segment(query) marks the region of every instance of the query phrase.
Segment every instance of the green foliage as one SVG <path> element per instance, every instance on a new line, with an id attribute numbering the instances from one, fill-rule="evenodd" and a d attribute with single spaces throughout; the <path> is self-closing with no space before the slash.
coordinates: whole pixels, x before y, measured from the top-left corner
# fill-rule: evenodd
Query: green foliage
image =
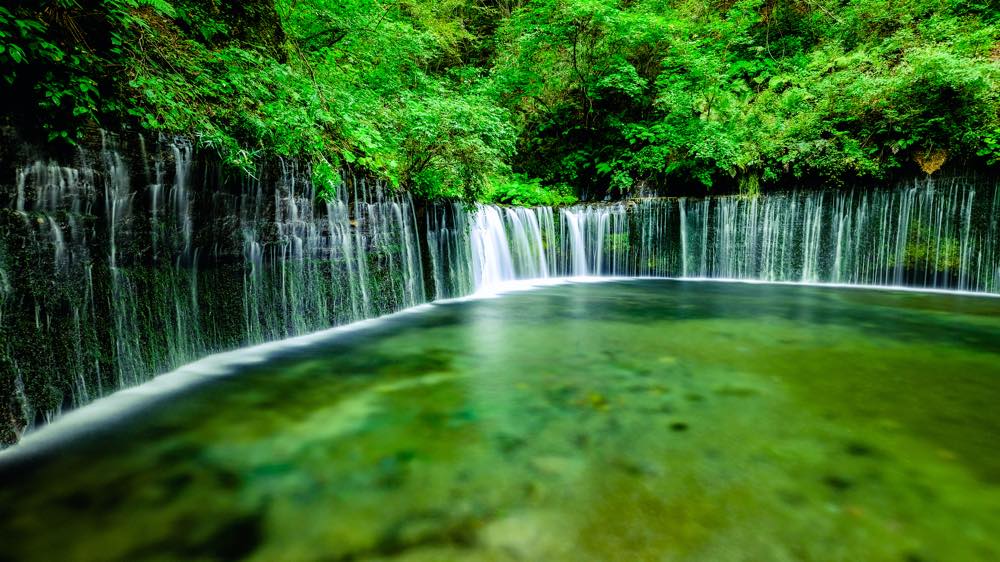
<path id="1" fill-rule="evenodd" d="M 331 199 L 336 196 L 336 189 L 340 182 L 340 178 L 335 167 L 329 161 L 323 160 L 319 160 L 314 162 L 311 168 L 311 179 L 313 184 L 319 193 L 321 198 L 327 199 Z"/>
<path id="2" fill-rule="evenodd" d="M 958 239 L 954 237 L 944 237 L 939 240 L 930 227 L 917 222 L 910 227 L 902 261 L 902 265 L 908 269 L 918 270 L 929 269 L 934 272 L 940 273 L 949 272 L 957 272 L 961 266 L 961 245 Z"/>
<path id="3" fill-rule="evenodd" d="M 56 63 L 62 61 L 66 54 L 56 45 L 44 37 L 45 26 L 37 20 L 24 16 L 20 13 L 15 14 L 8 9 L 0 6 L 0 37 L 3 41 L 0 45 L 0 63 L 7 69 L 11 69 L 5 75 L 6 82 L 11 83 L 16 79 L 18 66 L 39 60 L 48 63 Z"/>
<path id="4" fill-rule="evenodd" d="M 76 140 L 86 124 L 110 125 L 124 119 L 152 131 L 189 134 L 219 151 L 227 164 L 252 173 L 259 158 L 275 155 L 308 159 L 321 192 L 328 193 L 340 168 L 373 174 L 426 197 L 452 197 L 529 204 L 568 202 L 567 185 L 593 193 L 625 193 L 637 185 L 721 184 L 751 195 L 778 181 L 804 177 L 837 181 L 915 167 L 926 156 L 1000 163 L 1000 17 L 991 3 L 950 0 L 815 0 L 739 0 L 712 3 L 666 0 L 523 0 L 482 4 L 461 0 L 403 0 L 389 4 L 368 0 L 15 0 L 0 9 L 0 66 L 10 114 L 35 122 L 51 139 Z"/>
<path id="5" fill-rule="evenodd" d="M 978 156 L 987 157 L 989 164 L 995 164 L 1000 163 L 1000 126 L 984 136 L 983 141 L 983 146 L 977 153 Z"/>
<path id="6" fill-rule="evenodd" d="M 481 198 L 485 202 L 505 204 L 520 206 L 552 206 L 573 204 L 577 201 L 570 186 L 564 184 L 553 186 L 543 186 L 539 179 L 530 179 L 523 175 L 515 174 L 505 178 L 494 178 Z"/>
<path id="7" fill-rule="evenodd" d="M 745 190 L 790 177 L 817 176 L 837 182 L 853 176 L 881 176 L 891 169 L 909 166 L 921 152 L 942 149 L 953 157 L 983 156 L 996 162 L 1000 73 L 997 10 L 962 2 L 859 0 L 846 5 L 828 0 L 808 2 L 746 0 L 712 4 L 650 0 L 622 3 L 588 0 L 534 0 L 502 25 L 494 75 L 498 90 L 507 94 L 524 123 L 515 167 L 550 181 L 592 186 L 598 190 L 623 190 L 640 181 L 667 184 L 695 180 L 709 187 L 721 180 Z"/>

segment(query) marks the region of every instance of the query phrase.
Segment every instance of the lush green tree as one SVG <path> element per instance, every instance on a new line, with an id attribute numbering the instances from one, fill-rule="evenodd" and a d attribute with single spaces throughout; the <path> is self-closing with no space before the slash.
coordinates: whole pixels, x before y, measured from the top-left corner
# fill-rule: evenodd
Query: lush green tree
<path id="1" fill-rule="evenodd" d="M 34 123 L 51 140 L 75 141 L 86 123 L 110 127 L 123 121 L 154 131 L 187 134 L 218 150 L 228 164 L 252 171 L 255 160 L 270 154 L 308 159 L 320 185 L 331 185 L 339 167 L 374 174 L 427 197 L 456 197 L 526 204 L 567 201 L 566 185 L 586 194 L 621 193 L 645 184 L 669 189 L 727 186 L 749 191 L 802 178 L 836 182 L 855 177 L 883 177 L 894 170 L 933 171 L 946 161 L 967 159 L 994 166 L 1000 159 L 1000 13 L 992 2 L 943 0 L 509 0 L 15 0 L 0 10 L 0 65 L 9 119 L 29 130 Z"/>
<path id="2" fill-rule="evenodd" d="M 720 3 L 648 1 L 623 3 L 569 0 L 533 2 L 509 20 L 501 36 L 509 47 L 497 50 L 507 54 L 497 63 L 498 82 L 511 93 L 525 121 L 518 165 L 540 177 L 603 188 L 628 189 L 637 182 L 684 183 L 694 179 L 709 187 L 720 180 L 746 187 L 793 177 L 816 176 L 834 179 L 883 174 L 933 153 L 996 158 L 998 70 L 996 11 L 959 2 L 892 2 L 865 0 L 843 6 L 836 2 L 743 1 Z"/>

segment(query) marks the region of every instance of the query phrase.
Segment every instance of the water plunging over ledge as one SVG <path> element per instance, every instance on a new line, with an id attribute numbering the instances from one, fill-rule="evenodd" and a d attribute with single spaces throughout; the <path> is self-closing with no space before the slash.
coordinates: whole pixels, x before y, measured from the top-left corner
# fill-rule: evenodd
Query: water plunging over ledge
<path id="1" fill-rule="evenodd" d="M 515 209 L 479 206 L 469 212 L 459 205 L 445 213 L 459 229 L 438 236 L 447 246 L 430 244 L 435 264 L 449 262 L 450 275 L 435 274 L 438 295 L 457 295 L 489 287 L 493 283 L 514 279 L 593 275 L 732 279 L 879 286 L 906 286 L 985 293 L 1000 293 L 1000 184 L 953 179 L 921 182 L 889 190 L 802 191 L 747 198 L 733 196 L 698 199 L 644 199 L 622 203 L 551 208 Z M 455 253 L 451 248 L 466 245 L 471 248 L 471 259 Z M 469 238 L 455 242 L 467 229 Z"/>
<path id="2" fill-rule="evenodd" d="M 645 199 L 610 204 L 528 208 L 417 202 L 368 179 L 345 176 L 331 201 L 318 201 L 309 170 L 290 160 L 259 168 L 253 177 L 227 179 L 184 139 L 165 137 L 135 144 L 107 134 L 99 151 L 81 150 L 72 163 L 29 157 L 0 188 L 0 443 L 15 442 L 23 432 L 79 406 L 215 352 L 282 339 L 405 309 L 431 300 L 469 295 L 515 280 L 597 275 L 708 278 L 919 287 L 989 293 L 1000 293 L 1000 190 L 997 183 L 956 178 L 919 182 L 887 190 L 804 191 L 749 198 Z"/>
<path id="3" fill-rule="evenodd" d="M 17 169 L 13 184 L 0 184 L 0 388 L 0 445 L 16 441 L 22 432 L 117 389 L 132 386 L 210 353 L 281 339 L 412 307 L 426 301 L 415 207 L 408 194 L 391 192 L 372 180 L 345 176 L 331 201 L 318 201 L 308 168 L 284 160 L 261 166 L 253 177 L 229 178 L 183 139 L 163 137 L 150 146 L 129 144 L 107 134 L 99 151 L 81 150 L 72 163 L 31 158 Z"/>

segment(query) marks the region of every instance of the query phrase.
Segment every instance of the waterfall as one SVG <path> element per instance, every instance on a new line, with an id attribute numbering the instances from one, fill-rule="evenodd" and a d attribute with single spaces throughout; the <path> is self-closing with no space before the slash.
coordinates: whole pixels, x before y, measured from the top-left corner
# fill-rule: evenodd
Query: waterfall
<path id="1" fill-rule="evenodd" d="M 573 275 L 580 276 L 587 275 L 588 271 L 587 257 L 587 249 L 579 214 L 568 209 L 561 209 L 562 238 L 564 242 L 562 250 L 568 261 L 567 271 Z"/>
<path id="2" fill-rule="evenodd" d="M 480 205 L 470 212 L 455 206 L 427 225 L 429 238 L 436 241 L 434 282 L 440 296 L 467 293 L 514 279 L 592 275 L 713 278 L 791 282 L 922 287 L 966 291 L 1000 293 L 1000 184 L 960 178 L 921 180 L 892 189 L 788 192 L 756 197 L 725 196 L 700 199 L 649 198 L 623 203 L 575 205 L 554 210 L 550 208 L 520 209 Z M 471 258 L 473 281 L 466 285 L 444 277 L 465 269 Z M 458 246 L 467 243 L 469 257 Z"/>
<path id="3" fill-rule="evenodd" d="M 511 243 L 499 208 L 492 206 L 484 206 L 480 205 L 474 215 L 471 227 L 471 236 L 474 282 L 477 289 L 498 284 L 502 282 L 515 279 L 515 275 Z"/>
<path id="4" fill-rule="evenodd" d="M 230 179 L 210 161 L 200 161 L 190 141 L 167 137 L 133 147 L 107 133 L 96 151 L 79 150 L 72 162 L 30 161 L 17 168 L 9 192 L 0 194 L 13 211 L 0 217 L 0 363 L 11 369 L 14 378 L 0 377 L 0 444 L 13 441 L 26 429 L 119 388 L 131 386 L 211 352 L 296 335 L 399 310 L 425 302 L 423 260 L 415 205 L 408 194 L 387 189 L 378 182 L 344 175 L 327 200 L 318 197 L 308 168 L 288 159 L 261 166 L 252 174 Z M 521 246 L 524 251 L 535 252 L 537 235 L 531 234 Z"/>
<path id="5" fill-rule="evenodd" d="M 506 221 L 512 242 L 511 247 L 511 254 L 514 264 L 514 268 L 522 277 L 535 278 L 549 277 L 548 261 L 545 252 L 541 227 L 541 222 L 535 209 L 519 208 L 506 208 Z"/>
<path id="6" fill-rule="evenodd" d="M 193 148 L 189 141 L 179 138 L 170 141 L 169 145 L 173 155 L 175 168 L 174 173 L 174 179 L 170 197 L 177 227 L 180 232 L 181 247 L 179 253 L 181 257 L 189 257 L 192 250 L 191 246 L 192 242 L 193 228 L 191 213 L 191 197 L 188 185 L 192 162 Z"/>
<path id="7" fill-rule="evenodd" d="M 523 208 L 505 208 L 489 205 L 477 205 L 471 216 L 466 217 L 463 209 L 456 207 L 451 208 L 452 223 L 459 228 L 467 227 L 469 234 L 467 240 L 469 247 L 468 257 L 471 262 L 471 275 L 468 282 L 460 275 L 449 283 L 444 282 L 444 270 L 464 272 L 465 268 L 461 262 L 447 264 L 441 259 L 447 256 L 461 260 L 466 254 L 453 248 L 451 244 L 460 244 L 466 239 L 460 234 L 456 235 L 446 223 L 446 215 L 439 212 L 436 229 L 429 227 L 428 238 L 434 241 L 434 257 L 441 265 L 435 264 L 435 281 L 438 295 L 455 295 L 491 289 L 505 282 L 517 279 L 537 279 L 552 276 L 553 261 L 550 255 L 555 241 L 553 212 L 550 207 Z"/>
<path id="8" fill-rule="evenodd" d="M 131 146 L 109 133 L 93 151 L 80 148 L 68 162 L 41 158 L 21 162 L 0 194 L 0 281 L 0 442 L 14 442 L 21 433 L 72 408 L 212 352 L 292 336 L 403 309 L 426 301 L 490 291 L 511 280 L 593 275 L 706 278 L 920 287 L 1000 294 L 1000 183 L 966 178 L 920 180 L 891 189 L 785 192 L 756 197 L 648 198 L 615 203 L 525 208 L 419 201 L 370 179 L 344 174 L 319 197 L 309 167 L 289 159 L 260 164 L 251 174 L 231 174 L 183 139 L 165 137 Z"/>
<path id="9" fill-rule="evenodd" d="M 465 295 L 473 291 L 475 287 L 472 252 L 470 215 L 460 203 L 435 204 L 429 208 L 425 225 L 432 270 L 432 277 L 435 290 L 435 298 L 440 299 L 451 298 Z"/>

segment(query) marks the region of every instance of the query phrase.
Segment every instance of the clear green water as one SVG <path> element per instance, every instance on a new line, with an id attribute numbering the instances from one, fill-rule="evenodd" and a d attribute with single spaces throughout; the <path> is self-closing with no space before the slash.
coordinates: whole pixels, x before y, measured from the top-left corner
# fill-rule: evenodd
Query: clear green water
<path id="1" fill-rule="evenodd" d="M 0 560 L 172 560 L 627 561 L 993 561 L 1000 553 L 1000 299 L 811 287 L 658 281 L 563 285 L 489 300 L 450 303 L 298 350 L 176 395 L 75 441 L 29 457 L 11 456 L 0 462 Z"/>

